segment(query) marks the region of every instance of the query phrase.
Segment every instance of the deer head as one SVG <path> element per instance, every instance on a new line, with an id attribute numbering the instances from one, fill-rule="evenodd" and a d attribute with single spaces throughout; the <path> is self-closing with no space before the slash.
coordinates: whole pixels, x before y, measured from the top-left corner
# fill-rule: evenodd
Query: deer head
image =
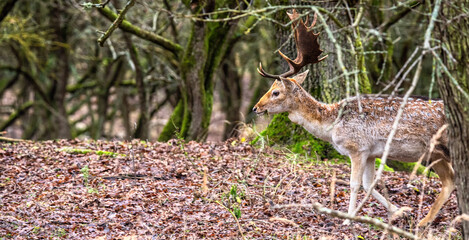
<path id="1" fill-rule="evenodd" d="M 308 71 L 302 73 L 292 78 L 287 78 L 299 72 L 304 65 L 317 63 L 325 59 L 327 56 L 319 58 L 319 56 L 323 51 L 321 50 L 317 39 L 320 33 L 315 34 L 311 31 L 316 23 L 317 15 L 315 14 L 312 24 L 308 27 L 299 16 L 295 9 L 291 13 L 287 13 L 289 17 L 293 21 L 292 26 L 294 30 L 294 37 L 297 50 L 297 56 L 295 60 L 292 60 L 280 51 L 279 54 L 285 59 L 289 66 L 289 70 L 283 74 L 275 75 L 268 73 L 262 68 L 262 64 L 260 64 L 258 70 L 259 74 L 265 77 L 276 79 L 269 90 L 260 100 L 252 110 L 258 114 L 262 114 L 267 112 L 274 113 L 278 113 L 287 111 L 293 107 L 292 102 L 289 96 L 297 89 L 302 89 L 300 85 L 303 82 L 307 75 Z"/>
<path id="2" fill-rule="evenodd" d="M 277 113 L 286 112 L 292 110 L 296 107 L 295 100 L 292 96 L 302 88 L 300 85 L 304 80 L 310 70 L 306 70 L 306 71 L 291 78 L 286 78 L 280 77 L 280 79 L 275 81 L 272 85 L 268 92 L 262 97 L 254 107 L 253 111 L 259 115 L 262 115 L 268 112 L 273 114 Z"/>

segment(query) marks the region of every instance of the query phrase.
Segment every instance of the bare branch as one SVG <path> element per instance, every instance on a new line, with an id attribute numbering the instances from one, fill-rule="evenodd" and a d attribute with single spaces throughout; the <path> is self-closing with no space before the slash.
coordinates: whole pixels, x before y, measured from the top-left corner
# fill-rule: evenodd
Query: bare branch
<path id="1" fill-rule="evenodd" d="M 94 7 L 97 8 L 103 8 L 111 1 L 109 0 L 104 1 L 106 2 L 96 4 L 90 3 L 88 2 L 80 4 L 82 7 L 86 8 L 90 8 Z"/>
<path id="2" fill-rule="evenodd" d="M 421 5 L 424 2 L 421 0 L 415 0 L 413 1 L 409 1 L 408 6 L 409 7 L 405 7 L 405 8 L 389 18 L 388 20 L 379 26 L 380 31 L 385 32 L 393 25 L 408 14 L 413 9 Z"/>
<path id="3" fill-rule="evenodd" d="M 102 48 L 104 46 L 104 42 L 107 40 L 117 27 L 119 27 L 122 22 L 124 19 L 125 15 L 130 8 L 135 4 L 135 0 L 129 0 L 123 10 L 122 10 L 114 21 L 105 33 L 102 34 L 102 35 L 97 41 Z M 109 1 L 110 0 L 106 1 L 109 2 Z"/>
<path id="4" fill-rule="evenodd" d="M 123 20 L 119 26 L 120 29 L 124 31 L 132 34 L 138 37 L 149 41 L 154 43 L 171 52 L 176 55 L 178 55 L 183 51 L 183 47 L 179 44 L 175 43 L 170 40 L 163 37 L 142 29 L 133 25 L 129 21 Z M 111 10 L 107 7 L 103 8 L 97 8 L 100 13 L 111 21 L 115 21 L 118 16 Z M 99 1 L 95 0 L 93 1 Z"/>

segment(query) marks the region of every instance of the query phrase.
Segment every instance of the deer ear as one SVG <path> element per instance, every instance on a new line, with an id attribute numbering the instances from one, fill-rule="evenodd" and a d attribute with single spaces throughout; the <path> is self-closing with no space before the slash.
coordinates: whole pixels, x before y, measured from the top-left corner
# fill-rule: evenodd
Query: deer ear
<path id="1" fill-rule="evenodd" d="M 307 70 L 303 72 L 299 74 L 298 74 L 292 78 L 294 79 L 294 81 L 295 79 L 297 83 L 301 85 L 303 83 L 307 76 L 309 72 L 309 70 Z"/>
<path id="2" fill-rule="evenodd" d="M 288 89 L 293 89 L 297 86 L 296 85 L 294 82 L 287 78 L 280 77 L 280 80 L 283 86 Z"/>

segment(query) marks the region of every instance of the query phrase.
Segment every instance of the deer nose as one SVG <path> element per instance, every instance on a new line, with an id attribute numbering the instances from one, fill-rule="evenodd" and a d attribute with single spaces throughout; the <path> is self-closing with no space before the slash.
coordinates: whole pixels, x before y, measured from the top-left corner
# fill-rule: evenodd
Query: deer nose
<path id="1" fill-rule="evenodd" d="M 256 112 L 257 108 L 258 107 L 255 107 L 251 110 L 254 112 Z"/>

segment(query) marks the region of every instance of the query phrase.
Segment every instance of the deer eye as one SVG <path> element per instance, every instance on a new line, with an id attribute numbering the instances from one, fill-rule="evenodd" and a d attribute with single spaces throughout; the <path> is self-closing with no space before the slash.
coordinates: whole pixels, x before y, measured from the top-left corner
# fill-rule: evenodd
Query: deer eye
<path id="1" fill-rule="evenodd" d="M 279 91 L 275 90 L 277 91 L 273 91 L 272 94 L 275 98 L 276 97 L 279 95 Z"/>

